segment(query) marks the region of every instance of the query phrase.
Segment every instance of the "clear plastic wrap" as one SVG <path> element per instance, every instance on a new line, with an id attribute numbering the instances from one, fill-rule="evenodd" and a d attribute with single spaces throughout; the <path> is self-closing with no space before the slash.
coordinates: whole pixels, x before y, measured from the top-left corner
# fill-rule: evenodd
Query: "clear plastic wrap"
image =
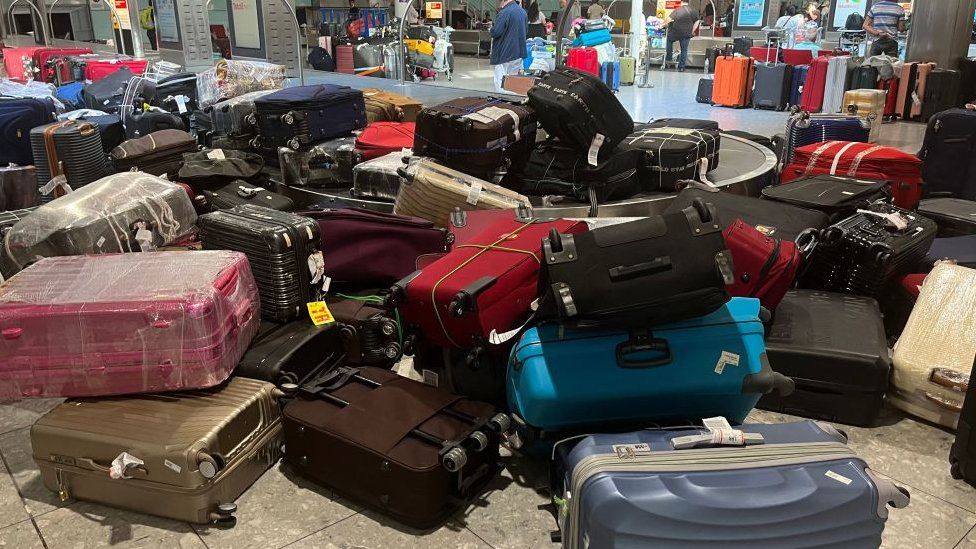
<path id="1" fill-rule="evenodd" d="M 353 176 L 353 191 L 356 196 L 375 198 L 392 201 L 396 199 L 400 187 L 401 179 L 397 170 L 407 166 L 403 159 L 411 157 L 411 152 L 400 150 L 355 165 L 352 170 Z"/>
<path id="2" fill-rule="evenodd" d="M 259 298 L 249 263 L 243 254 L 227 251 L 200 251 L 45 258 L 0 285 L 0 388 L 0 398 L 94 396 L 193 389 L 211 387 L 227 379 L 259 328 Z"/>
<path id="3" fill-rule="evenodd" d="M 286 66 L 257 61 L 221 60 L 212 68 L 200 73 L 197 78 L 198 104 L 201 109 L 212 105 L 222 99 L 234 97 L 253 91 L 281 89 L 286 77 Z"/>
<path id="4" fill-rule="evenodd" d="M 187 191 L 176 184 L 142 172 L 123 172 L 103 178 L 42 206 L 11 229 L 4 240 L 4 252 L 20 270 L 41 257 L 88 254 L 147 251 L 172 243 L 195 232 L 196 213 Z"/>
<path id="5" fill-rule="evenodd" d="M 279 147 L 278 155 L 282 181 L 285 185 L 340 189 L 348 189 L 353 182 L 353 169 L 361 160 L 361 154 L 355 147 L 356 137 L 349 136 L 330 140 L 316 145 L 307 151 L 299 152 L 286 147 Z"/>
<path id="6" fill-rule="evenodd" d="M 5 78 L 0 80 L 0 96 L 8 97 L 49 99 L 53 101 L 58 113 L 62 112 L 66 109 L 64 103 L 56 97 L 56 87 L 52 84 L 45 83 L 32 80 L 25 83 L 20 83 Z"/>

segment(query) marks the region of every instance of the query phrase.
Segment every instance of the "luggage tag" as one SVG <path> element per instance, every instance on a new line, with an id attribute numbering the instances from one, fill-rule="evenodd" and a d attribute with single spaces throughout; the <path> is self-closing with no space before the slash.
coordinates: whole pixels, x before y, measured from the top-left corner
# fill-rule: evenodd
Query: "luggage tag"
<path id="1" fill-rule="evenodd" d="M 73 190 L 67 181 L 66 177 L 62 174 L 54 177 L 46 184 L 39 189 L 40 193 L 45 196 L 49 195 L 57 189 L 59 188 L 63 190 L 65 194 L 72 192 Z"/>
<path id="2" fill-rule="evenodd" d="M 598 166 L 598 155 L 605 139 L 604 135 L 597 133 L 594 137 L 588 150 L 587 159 L 589 165 L 596 167 Z"/>
<path id="3" fill-rule="evenodd" d="M 129 469 L 141 469 L 145 470 L 145 465 L 144 461 L 126 452 L 123 452 L 113 460 L 112 464 L 109 470 L 109 476 L 114 480 L 132 478 L 128 474 Z"/>
<path id="4" fill-rule="evenodd" d="M 188 110 L 186 105 L 188 98 L 184 95 L 179 95 L 174 97 L 174 101 L 176 102 L 179 114 L 185 114 Z"/>
<path id="5" fill-rule="evenodd" d="M 141 251 L 146 252 L 155 251 L 156 247 L 153 242 L 153 237 L 152 232 L 148 230 L 145 222 L 138 222 L 135 224 L 136 232 L 134 237 L 139 246 Z"/>
<path id="6" fill-rule="evenodd" d="M 308 302 L 307 307 L 310 318 L 315 326 L 319 326 L 335 322 L 335 319 L 327 305 L 324 301 Z"/>
<path id="7" fill-rule="evenodd" d="M 903 231 L 908 228 L 908 219 L 902 214 L 897 212 L 885 213 L 876 212 L 868 210 L 858 209 L 856 213 L 878 217 L 884 219 L 894 228 L 899 231 Z"/>
<path id="8" fill-rule="evenodd" d="M 672 446 L 675 450 L 693 448 L 698 446 L 707 445 L 740 446 L 765 443 L 762 435 L 758 433 L 746 433 L 740 430 L 732 428 L 726 418 L 719 416 L 717 417 L 703 419 L 702 422 L 709 433 L 676 437 L 671 440 Z"/>
<path id="9" fill-rule="evenodd" d="M 226 157 L 222 149 L 215 149 L 207 152 L 207 158 L 214 160 L 225 160 Z"/>
<path id="10" fill-rule="evenodd" d="M 311 279 L 310 284 L 314 285 L 324 278 L 324 274 L 325 266 L 323 253 L 320 250 L 310 254 L 307 260 L 308 265 L 312 279 Z M 327 292 L 327 288 L 323 290 Z"/>

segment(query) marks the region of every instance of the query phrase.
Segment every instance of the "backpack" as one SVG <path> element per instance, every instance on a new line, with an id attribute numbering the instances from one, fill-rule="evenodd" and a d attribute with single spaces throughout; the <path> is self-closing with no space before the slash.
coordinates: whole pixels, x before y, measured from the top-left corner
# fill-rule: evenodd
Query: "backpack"
<path id="1" fill-rule="evenodd" d="M 857 13 L 851 13 L 848 17 L 845 23 L 845 29 L 850 30 L 861 30 L 865 21 L 864 17 Z"/>
<path id="2" fill-rule="evenodd" d="M 308 54 L 308 61 L 313 69 L 322 71 L 335 72 L 336 69 L 336 65 L 332 57 L 324 48 L 318 47 L 312 47 Z"/>

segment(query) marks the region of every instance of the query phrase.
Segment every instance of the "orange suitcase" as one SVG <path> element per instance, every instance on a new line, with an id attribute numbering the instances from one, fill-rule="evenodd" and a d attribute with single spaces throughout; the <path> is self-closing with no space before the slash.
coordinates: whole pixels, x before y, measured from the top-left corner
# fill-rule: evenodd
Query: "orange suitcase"
<path id="1" fill-rule="evenodd" d="M 896 106 L 896 114 L 904 120 L 916 120 L 920 118 L 923 98 L 925 93 L 926 81 L 928 74 L 937 67 L 937 63 L 925 63 L 907 62 L 903 66 L 899 81 L 898 95 Z"/>
<path id="2" fill-rule="evenodd" d="M 747 57 L 739 57 L 719 56 L 716 60 L 716 66 L 712 101 L 713 105 L 737 108 L 745 107 L 750 104 L 752 92 L 754 75 L 754 59 Z"/>

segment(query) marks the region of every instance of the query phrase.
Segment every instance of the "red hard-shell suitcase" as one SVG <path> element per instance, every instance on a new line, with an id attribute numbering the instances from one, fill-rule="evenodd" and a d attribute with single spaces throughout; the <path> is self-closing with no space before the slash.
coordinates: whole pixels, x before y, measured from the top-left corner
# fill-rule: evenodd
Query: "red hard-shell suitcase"
<path id="1" fill-rule="evenodd" d="M 735 274 L 735 283 L 727 288 L 730 295 L 738 297 L 754 297 L 759 299 L 763 307 L 770 311 L 774 311 L 789 289 L 797 275 L 802 258 L 795 242 L 766 235 L 754 227 L 738 219 L 734 223 L 725 229 L 723 233 L 726 244 L 732 255 Z"/>
<path id="2" fill-rule="evenodd" d="M 390 122 L 382 121 L 369 124 L 356 139 L 355 148 L 360 151 L 364 161 L 380 157 L 390 153 L 413 147 L 415 135 L 415 122 Z"/>
<path id="3" fill-rule="evenodd" d="M 85 48 L 46 48 L 34 52 L 33 57 L 34 66 L 38 70 L 37 79 L 43 82 L 50 83 L 57 83 L 57 67 L 55 63 L 56 58 L 78 55 L 91 54 L 92 50 Z"/>
<path id="4" fill-rule="evenodd" d="M 538 279 L 543 240 L 553 228 L 562 234 L 583 232 L 587 229 L 584 222 L 563 220 L 546 221 L 517 219 L 513 216 L 494 223 L 467 243 L 455 246 L 454 250 L 433 263 L 398 282 L 393 289 L 393 301 L 398 307 L 405 324 L 417 329 L 433 344 L 446 347 L 470 348 L 495 340 L 495 336 L 515 328 L 529 315 L 532 303 L 539 296 Z"/>
<path id="5" fill-rule="evenodd" d="M 147 60 L 130 59 L 126 60 L 121 60 L 114 59 L 110 60 L 92 60 L 88 61 L 85 67 L 85 79 L 91 81 L 97 81 L 115 72 L 123 66 L 127 66 L 134 76 L 138 76 L 143 74 L 146 68 Z"/>
<path id="6" fill-rule="evenodd" d="M 877 88 L 886 91 L 886 98 L 883 116 L 885 120 L 894 120 L 897 116 L 897 105 L 899 89 L 899 79 L 897 78 L 879 80 Z"/>
<path id="7" fill-rule="evenodd" d="M 830 57 L 817 57 L 810 63 L 810 67 L 803 88 L 801 104 L 801 108 L 805 111 L 815 113 L 821 111 L 823 104 L 827 78 L 827 72 Z"/>
<path id="8" fill-rule="evenodd" d="M 574 48 L 570 48 L 567 52 L 566 66 L 601 77 L 601 68 L 598 53 L 595 48 L 587 47 L 578 47 Z"/>

